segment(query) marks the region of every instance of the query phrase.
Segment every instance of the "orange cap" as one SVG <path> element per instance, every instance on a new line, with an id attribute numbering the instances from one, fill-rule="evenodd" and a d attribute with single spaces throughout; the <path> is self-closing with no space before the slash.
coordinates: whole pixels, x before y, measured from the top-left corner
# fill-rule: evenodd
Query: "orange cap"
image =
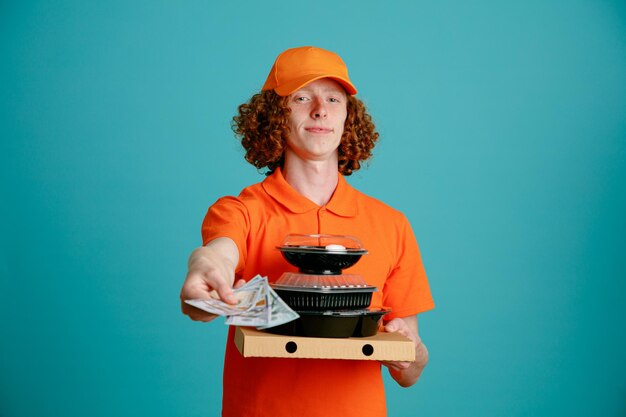
<path id="1" fill-rule="evenodd" d="M 330 78 L 340 83 L 349 94 L 353 95 L 358 92 L 349 79 L 347 67 L 341 58 L 333 52 L 312 46 L 305 46 L 296 48 L 288 49 L 278 56 L 272 67 L 262 90 L 274 90 L 278 95 L 283 96 L 289 95 L 313 81 L 323 78 Z"/>

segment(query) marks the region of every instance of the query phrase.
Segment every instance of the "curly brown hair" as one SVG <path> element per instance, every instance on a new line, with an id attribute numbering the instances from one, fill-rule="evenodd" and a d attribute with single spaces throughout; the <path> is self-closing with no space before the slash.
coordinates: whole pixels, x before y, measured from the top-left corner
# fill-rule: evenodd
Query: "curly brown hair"
<path id="1" fill-rule="evenodd" d="M 268 167 L 270 173 L 284 164 L 284 151 L 289 133 L 289 120 L 290 110 L 288 106 L 289 96 L 281 97 L 272 90 L 267 90 L 254 95 L 249 102 L 238 106 L 238 115 L 234 116 L 231 127 L 240 140 L 246 152 L 245 159 L 258 169 Z M 349 175 L 361 168 L 361 162 L 365 161 L 372 156 L 372 151 L 379 137 L 371 117 L 366 110 L 365 104 L 357 98 L 349 95 L 347 103 L 347 115 L 339 148 L 339 172 L 344 175 Z"/>

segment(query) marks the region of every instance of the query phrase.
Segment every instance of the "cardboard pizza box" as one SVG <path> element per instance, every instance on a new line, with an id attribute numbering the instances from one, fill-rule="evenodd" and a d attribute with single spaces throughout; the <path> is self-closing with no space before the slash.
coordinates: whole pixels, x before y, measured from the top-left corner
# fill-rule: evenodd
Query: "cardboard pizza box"
<path id="1" fill-rule="evenodd" d="M 415 347 L 413 341 L 398 333 L 379 332 L 375 335 L 369 337 L 331 338 L 321 338 L 277 335 L 258 330 L 250 327 L 237 327 L 235 333 L 235 343 L 240 353 L 245 357 L 307 358 L 359 360 L 415 361 Z"/>

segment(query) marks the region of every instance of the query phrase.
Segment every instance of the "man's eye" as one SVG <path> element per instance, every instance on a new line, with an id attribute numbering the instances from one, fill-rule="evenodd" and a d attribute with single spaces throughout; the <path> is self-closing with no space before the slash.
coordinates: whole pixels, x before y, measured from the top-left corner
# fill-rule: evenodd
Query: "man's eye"
<path id="1" fill-rule="evenodd" d="M 308 100 L 308 98 L 306 97 L 298 97 L 297 96 L 296 101 L 303 102 Z"/>
<path id="2" fill-rule="evenodd" d="M 329 101 L 333 103 L 336 103 L 340 101 L 336 98 L 330 98 Z"/>

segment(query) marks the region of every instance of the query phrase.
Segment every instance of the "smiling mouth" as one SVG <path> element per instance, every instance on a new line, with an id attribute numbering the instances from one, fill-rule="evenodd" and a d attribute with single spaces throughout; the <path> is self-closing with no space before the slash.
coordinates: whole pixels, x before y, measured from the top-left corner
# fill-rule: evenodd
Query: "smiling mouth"
<path id="1" fill-rule="evenodd" d="M 308 127 L 310 128 L 306 128 L 304 129 L 308 132 L 315 133 L 331 133 L 333 130 L 329 128 L 315 127 Z"/>

